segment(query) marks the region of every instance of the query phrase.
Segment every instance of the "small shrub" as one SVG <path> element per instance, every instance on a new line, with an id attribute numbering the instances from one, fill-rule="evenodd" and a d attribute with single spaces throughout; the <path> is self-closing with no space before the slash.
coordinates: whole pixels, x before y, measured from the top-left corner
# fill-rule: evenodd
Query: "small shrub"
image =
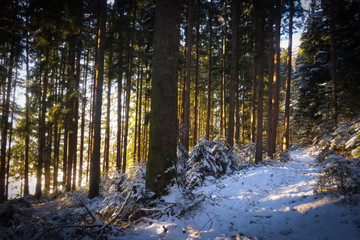
<path id="1" fill-rule="evenodd" d="M 360 178 L 359 159 L 346 159 L 339 155 L 332 154 L 328 157 L 324 163 L 323 167 L 324 171 L 322 175 L 318 179 L 316 183 L 316 192 L 330 191 L 334 191 L 338 192 L 346 197 L 350 196 L 357 193 L 360 193 Z"/>
<path id="2" fill-rule="evenodd" d="M 206 176 L 212 176 L 218 178 L 223 175 L 231 172 L 237 168 L 238 157 L 234 153 L 230 147 L 223 142 L 202 140 L 199 140 L 199 142 L 194 148 L 187 163 L 188 167 L 186 174 L 186 187 L 192 188 L 201 185 L 205 179 Z"/>

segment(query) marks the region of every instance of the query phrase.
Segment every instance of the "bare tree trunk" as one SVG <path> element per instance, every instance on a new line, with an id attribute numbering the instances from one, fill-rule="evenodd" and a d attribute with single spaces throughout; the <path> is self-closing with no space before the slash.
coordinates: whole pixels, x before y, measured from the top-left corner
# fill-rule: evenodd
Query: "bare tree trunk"
<path id="1" fill-rule="evenodd" d="M 79 169 L 79 173 L 78 186 L 81 187 L 82 176 L 83 172 L 83 168 L 84 148 L 85 128 L 85 119 L 86 109 L 85 107 L 87 102 L 86 98 L 87 86 L 88 66 L 89 62 L 89 50 L 87 51 L 85 67 L 84 82 L 84 87 L 82 90 L 82 106 L 81 115 L 80 140 L 80 150 Z"/>
<path id="2" fill-rule="evenodd" d="M 138 138 L 138 128 L 140 128 L 140 125 L 138 125 L 138 119 L 140 119 L 140 114 L 138 114 L 139 106 L 139 98 L 140 92 L 139 94 L 140 88 L 140 76 L 141 72 L 140 67 L 140 59 L 138 56 L 138 64 L 137 68 L 138 72 L 136 90 L 136 95 L 135 114 L 135 134 L 134 138 L 133 155 L 133 159 L 134 163 L 137 162 L 139 162 L 139 159 L 136 159 L 137 155 L 137 144 L 140 144 L 140 142 L 137 142 Z"/>
<path id="3" fill-rule="evenodd" d="M 140 78 L 140 88 L 139 105 L 139 109 L 138 126 L 138 134 L 137 157 L 138 162 L 141 162 L 141 132 L 142 126 L 141 122 L 142 116 L 142 99 L 143 81 L 143 70 L 141 67 Z"/>
<path id="4" fill-rule="evenodd" d="M 110 72 L 109 75 L 107 87 L 107 106 L 106 119 L 105 138 L 104 157 L 104 163 L 105 167 L 103 170 L 103 172 L 108 172 L 109 170 L 109 162 L 110 142 L 110 114 L 111 108 L 110 110 L 111 100 L 111 85 L 112 79 L 110 78 L 111 74 Z M 108 64 L 110 65 L 112 64 L 112 52 L 110 49 L 109 54 L 109 60 L 111 63 Z M 113 70 L 111 69 L 113 68 L 109 67 L 109 71 Z"/>
<path id="5" fill-rule="evenodd" d="M 38 153 L 37 174 L 37 178 L 35 196 L 38 198 L 40 198 L 42 194 L 42 183 L 41 185 L 42 177 L 42 172 L 44 160 L 44 151 L 46 147 L 46 141 L 45 137 L 46 127 L 46 113 L 47 97 L 46 99 L 47 91 L 48 72 L 49 68 L 48 66 L 49 58 L 49 46 L 46 47 L 45 60 L 44 67 L 45 67 L 43 79 L 42 84 L 42 91 L 40 108 L 39 115 L 39 149 Z"/>
<path id="6" fill-rule="evenodd" d="M 271 147 L 271 152 L 267 154 L 272 158 L 274 153 L 276 152 L 276 148 L 277 130 L 279 115 L 279 104 L 280 82 L 280 39 L 281 17 L 281 0 L 275 0 L 276 7 L 275 12 L 275 46 L 274 67 L 273 87 L 272 88 L 273 92 L 272 97 L 273 97 L 272 102 L 272 118 L 271 122 L 272 126 L 271 137 L 270 135 L 269 140 Z"/>
<path id="7" fill-rule="evenodd" d="M 0 161 L 1 159 L 0 176 L 0 203 L 4 202 L 6 199 L 5 193 L 6 193 L 5 189 L 6 159 L 7 137 L 7 136 L 9 128 L 9 117 L 10 101 L 11 89 L 13 69 L 14 62 L 15 56 L 14 57 L 15 51 L 15 47 L 13 42 L 11 45 L 11 49 L 9 66 L 7 80 L 6 95 L 4 91 L 3 102 L 3 110 L 2 121 L 3 127 L 2 125 L 1 144 L 1 156 Z"/>
<path id="8" fill-rule="evenodd" d="M 331 51 L 331 60 L 330 58 L 331 64 L 331 71 L 332 91 L 331 99 L 332 105 L 332 113 L 333 123 L 336 124 L 338 123 L 338 116 L 337 95 L 337 89 L 336 68 L 336 48 L 335 29 L 336 25 L 335 20 L 334 1 L 330 1 L 330 31 Z"/>
<path id="9" fill-rule="evenodd" d="M 121 167 L 121 161 L 122 153 L 121 151 L 122 147 L 121 143 L 122 143 L 121 139 L 122 139 L 122 126 L 121 122 L 122 104 L 122 73 L 120 73 L 117 80 L 118 90 L 117 95 L 118 93 L 118 100 L 117 109 L 118 113 L 117 118 L 117 148 L 116 167 L 117 171 L 120 171 Z"/>
<path id="10" fill-rule="evenodd" d="M 289 125 L 290 113 L 290 95 L 291 81 L 292 59 L 292 43 L 293 21 L 293 9 L 294 11 L 293 1 L 290 1 L 290 6 L 289 27 L 289 40 L 288 47 L 287 66 L 286 87 L 285 111 L 284 131 L 283 142 L 282 150 L 283 152 L 288 149 L 289 149 L 290 145 L 290 129 Z"/>
<path id="11" fill-rule="evenodd" d="M 209 39 L 209 53 L 208 58 L 209 56 L 208 73 L 208 82 L 207 86 L 208 88 L 207 105 L 207 109 L 206 128 L 206 137 L 205 135 L 206 140 L 209 140 L 210 138 L 210 122 L 211 114 L 212 90 L 212 85 L 211 87 L 212 79 L 211 81 L 212 73 L 211 69 L 212 67 L 212 23 L 212 17 L 210 12 L 209 27 L 210 36 Z"/>
<path id="12" fill-rule="evenodd" d="M 124 143 L 124 147 L 122 167 L 122 172 L 125 173 L 126 169 L 127 148 L 128 134 L 129 123 L 130 103 L 131 82 L 133 54 L 133 46 L 135 31 L 136 17 L 136 13 L 135 8 L 134 6 L 133 15 L 133 22 L 132 31 L 129 31 L 130 37 L 131 39 L 129 43 L 128 50 L 128 62 L 126 76 L 127 79 L 126 84 L 126 97 L 125 124 Z"/>
<path id="13" fill-rule="evenodd" d="M 199 54 L 200 40 L 199 42 L 200 34 L 200 20 L 199 16 L 200 6 L 200 1 L 197 1 L 196 16 L 197 25 L 196 28 L 196 48 L 195 67 L 195 82 L 194 111 L 194 120 L 193 124 L 194 128 L 193 133 L 193 146 L 195 146 L 197 141 L 198 135 L 198 89 L 199 69 Z"/>
<path id="14" fill-rule="evenodd" d="M 185 80 L 184 87 L 185 85 L 184 96 L 185 96 L 184 101 L 184 107 L 183 112 L 184 116 L 183 129 L 183 140 L 182 142 L 185 149 L 189 150 L 189 145 L 190 123 L 190 92 L 191 70 L 191 64 L 192 42 L 193 19 L 193 1 L 195 0 L 188 0 L 187 12 L 186 35 L 186 42 L 185 49 L 186 53 L 185 60 Z"/>
<path id="15" fill-rule="evenodd" d="M 104 51 L 105 43 L 104 45 L 106 26 L 106 10 L 107 6 L 106 0 L 98 0 L 98 27 L 96 56 L 95 67 L 95 77 L 94 82 L 95 86 L 94 104 L 95 102 L 94 111 L 94 126 L 93 130 L 91 162 L 90 175 L 90 182 L 88 198 L 93 198 L 99 195 L 100 173 L 100 155 L 101 133 L 101 118 L 102 96 L 102 92 L 104 69 Z"/>
<path id="16" fill-rule="evenodd" d="M 257 53 L 258 43 L 254 42 L 253 50 L 254 52 L 254 56 L 252 70 L 252 88 L 251 113 L 251 137 L 250 141 L 254 143 L 255 141 L 256 127 L 255 126 L 256 120 L 255 122 L 257 106 L 256 105 L 256 101 L 257 91 L 256 93 L 257 88 L 257 84 L 258 66 L 258 58 Z"/>
<path id="17" fill-rule="evenodd" d="M 27 32 L 26 39 L 26 94 L 25 92 L 26 101 L 25 105 L 26 105 L 26 117 L 25 130 L 25 141 L 24 172 L 24 196 L 28 196 L 29 194 L 29 161 L 30 129 L 30 103 L 29 96 L 30 80 L 29 59 L 29 43 L 28 34 Z M 27 19 L 27 23 L 28 25 L 28 21 Z"/>
<path id="18" fill-rule="evenodd" d="M 260 0 L 258 2 L 259 5 L 254 9 L 259 8 L 254 11 L 258 12 L 258 16 L 256 18 L 257 23 L 260 28 L 258 29 L 257 33 L 257 41 L 259 42 L 258 55 L 258 61 L 259 59 L 258 66 L 258 102 L 257 129 L 256 141 L 256 145 L 255 162 L 256 164 L 262 160 L 262 155 L 263 121 L 263 100 L 264 78 L 264 27 L 265 23 L 264 8 L 263 10 L 264 5 L 262 1 Z"/>
<path id="19" fill-rule="evenodd" d="M 270 158 L 273 158 L 273 151 L 272 153 L 273 145 L 272 147 L 273 142 L 271 139 L 273 135 L 273 126 L 272 122 L 273 118 L 273 109 L 272 105 L 273 97 L 273 88 L 274 66 L 274 31 L 272 25 L 273 27 L 274 19 L 273 15 L 274 13 L 274 5 L 273 0 L 269 1 L 269 21 L 271 28 L 270 26 L 269 35 L 269 70 L 268 79 L 269 77 L 268 86 L 268 105 L 267 134 L 267 138 L 268 146 L 267 153 Z"/>
<path id="20" fill-rule="evenodd" d="M 177 144 L 177 133 L 176 129 L 177 123 L 177 103 L 178 61 L 179 43 L 180 1 L 176 0 L 160 0 L 156 2 L 156 11 L 154 35 L 154 44 L 152 89 L 150 129 L 149 156 L 146 171 L 146 187 L 150 189 L 157 195 L 161 195 L 166 192 L 166 188 L 176 174 L 174 166 L 177 156 L 176 152 Z"/>
<path id="21" fill-rule="evenodd" d="M 6 172 L 6 188 L 5 199 L 8 199 L 9 181 L 10 169 L 11 153 L 11 148 L 13 132 L 13 125 L 15 106 L 15 100 L 16 88 L 17 76 L 18 72 L 16 68 L 16 70 L 15 79 L 13 89 L 14 87 L 13 93 L 13 97 L 11 115 L 11 119 L 9 129 L 9 140 L 7 161 Z"/>
<path id="22" fill-rule="evenodd" d="M 233 1 L 232 6 L 232 36 L 231 59 L 231 75 L 230 86 L 229 93 L 230 91 L 229 104 L 229 120 L 227 141 L 230 146 L 234 146 L 234 123 L 235 103 L 235 88 L 238 77 L 237 74 L 237 63 L 238 59 L 237 54 L 237 40 L 238 18 L 238 12 L 239 10 L 238 1 Z"/>

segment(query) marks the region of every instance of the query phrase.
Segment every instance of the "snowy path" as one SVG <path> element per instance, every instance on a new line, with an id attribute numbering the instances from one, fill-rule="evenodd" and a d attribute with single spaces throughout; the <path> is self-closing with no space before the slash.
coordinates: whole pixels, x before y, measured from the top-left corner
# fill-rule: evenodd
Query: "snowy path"
<path id="1" fill-rule="evenodd" d="M 290 152 L 293 160 L 283 164 L 276 164 L 252 168 L 240 171 L 230 176 L 226 176 L 219 180 L 214 179 L 206 181 L 206 186 L 196 189 L 197 193 L 203 193 L 206 197 L 201 207 L 188 214 L 186 218 L 179 219 L 165 216 L 152 224 L 146 223 L 133 230 L 138 236 L 131 236 L 140 239 L 244 239 L 257 237 L 259 239 L 360 239 L 360 208 L 338 203 L 339 199 L 328 195 L 314 195 L 314 184 L 320 173 L 319 167 L 315 165 L 315 161 L 306 149 Z M 181 202 L 182 195 L 175 191 L 163 200 L 167 201 L 176 201 Z M 168 230 L 164 233 L 164 226 Z"/>

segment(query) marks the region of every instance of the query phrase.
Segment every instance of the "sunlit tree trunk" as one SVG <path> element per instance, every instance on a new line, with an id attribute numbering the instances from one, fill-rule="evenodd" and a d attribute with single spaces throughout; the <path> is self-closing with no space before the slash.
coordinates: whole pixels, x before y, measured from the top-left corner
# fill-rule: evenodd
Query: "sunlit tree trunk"
<path id="1" fill-rule="evenodd" d="M 82 90 L 81 103 L 82 101 L 81 117 L 80 136 L 80 149 L 79 168 L 79 175 L 78 184 L 79 188 L 81 186 L 83 171 L 84 148 L 85 128 L 85 120 L 86 108 L 87 99 L 86 101 L 87 83 L 88 72 L 89 56 L 89 50 L 87 50 L 85 67 L 84 82 L 84 86 Z"/>
<path id="2" fill-rule="evenodd" d="M 290 94 L 291 82 L 292 60 L 292 43 L 293 21 L 293 12 L 294 10 L 293 1 L 290 1 L 290 6 L 289 27 L 289 37 L 287 63 L 287 67 L 286 72 L 287 70 L 286 83 L 286 88 L 285 109 L 285 113 L 284 130 L 283 143 L 282 150 L 283 152 L 288 149 L 289 149 L 290 145 L 290 129 L 289 125 L 290 121 L 289 122 L 290 116 Z"/>
<path id="3" fill-rule="evenodd" d="M 191 70 L 191 63 L 192 45 L 192 41 L 193 19 L 193 0 L 188 0 L 187 11 L 186 35 L 185 55 L 185 80 L 184 87 L 185 85 L 184 92 L 184 107 L 183 112 L 184 116 L 183 129 L 183 138 L 182 143 L 185 149 L 189 150 L 189 145 L 190 123 L 190 92 Z"/>
<path id="4" fill-rule="evenodd" d="M 264 2 L 261 0 L 257 0 L 255 5 L 256 17 L 256 23 L 259 27 L 256 33 L 257 36 L 255 40 L 259 42 L 258 55 L 258 90 L 257 107 L 258 111 L 257 118 L 257 125 L 256 144 L 255 163 L 262 161 L 263 126 L 263 106 L 264 74 L 264 27 L 265 23 L 264 8 Z"/>
<path id="5" fill-rule="evenodd" d="M 197 23 L 196 30 L 196 42 L 195 71 L 195 85 L 194 104 L 194 117 L 193 124 L 194 128 L 193 133 L 193 146 L 195 146 L 197 141 L 198 135 L 198 90 L 199 70 L 199 56 L 200 40 L 199 42 L 200 34 L 200 18 L 199 14 L 200 8 L 200 1 L 197 1 L 196 12 L 196 25 Z"/>
<path id="6" fill-rule="evenodd" d="M 281 0 L 275 0 L 275 5 L 276 7 L 274 15 L 275 27 L 275 41 L 274 70 L 273 81 L 272 92 L 273 90 L 272 99 L 272 117 L 271 121 L 272 127 L 271 126 L 272 131 L 270 132 L 269 141 L 268 139 L 271 149 L 268 153 L 269 157 L 273 158 L 273 155 L 276 151 L 277 128 L 278 124 L 279 114 L 279 105 L 280 83 L 280 44 L 281 12 Z"/>
<path id="7" fill-rule="evenodd" d="M 135 32 L 136 16 L 135 6 L 133 12 L 133 16 L 132 31 L 129 31 L 129 39 L 132 39 L 129 41 L 128 52 L 128 59 L 126 75 L 126 100 L 125 98 L 126 103 L 125 112 L 124 141 L 124 145 L 122 167 L 122 171 L 124 174 L 126 170 L 127 150 L 128 135 L 130 108 L 130 102 L 131 86 L 131 82 L 133 63 L 133 48 Z"/>
<path id="8" fill-rule="evenodd" d="M 330 1 L 330 40 L 331 46 L 330 44 L 331 58 L 330 60 L 331 64 L 331 76 L 332 86 L 331 97 L 332 113 L 333 123 L 336 124 L 338 123 L 338 111 L 337 96 L 337 92 L 336 61 L 336 48 L 335 29 L 336 25 L 335 18 L 335 11 L 334 9 L 335 1 Z"/>
<path id="9" fill-rule="evenodd" d="M 209 40 L 208 65 L 208 73 L 207 92 L 208 90 L 207 99 L 207 108 L 206 127 L 206 137 L 205 135 L 206 140 L 209 140 L 210 138 L 210 126 L 211 120 L 210 122 L 211 114 L 211 110 L 212 106 L 211 101 L 212 103 L 212 79 L 211 81 L 212 73 L 212 36 L 213 38 L 212 29 L 212 16 L 210 12 L 209 15 Z"/>
<path id="10" fill-rule="evenodd" d="M 268 84 L 268 108 L 267 129 L 267 152 L 268 156 L 273 157 L 272 146 L 273 142 L 271 139 L 273 135 L 273 130 L 272 126 L 273 114 L 272 104 L 273 98 L 273 88 L 274 66 L 274 32 L 273 27 L 274 19 L 273 14 L 274 16 L 274 5 L 273 0 L 269 1 L 269 25 L 271 26 L 269 30 L 269 63 Z"/>
<path id="11" fill-rule="evenodd" d="M 233 146 L 234 142 L 234 124 L 235 104 L 235 88 L 237 81 L 238 78 L 237 73 L 237 63 L 238 59 L 237 54 L 237 40 L 238 18 L 238 12 L 239 10 L 238 1 L 233 1 L 232 6 L 232 35 L 231 58 L 231 76 L 229 94 L 230 92 L 229 101 L 229 109 L 228 130 L 227 143 L 231 146 Z"/>

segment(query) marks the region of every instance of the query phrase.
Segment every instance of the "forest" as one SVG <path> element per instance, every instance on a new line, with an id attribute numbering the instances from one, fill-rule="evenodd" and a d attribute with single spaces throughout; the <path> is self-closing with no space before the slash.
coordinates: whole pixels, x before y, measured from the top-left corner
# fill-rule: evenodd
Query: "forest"
<path id="1" fill-rule="evenodd" d="M 360 2 L 356 0 L 78 0 L 48 1 L 44 0 L 2 0 L 0 11 L 0 229 L 0 239 L 255 239 L 318 239 L 360 238 L 360 101 Z"/>

